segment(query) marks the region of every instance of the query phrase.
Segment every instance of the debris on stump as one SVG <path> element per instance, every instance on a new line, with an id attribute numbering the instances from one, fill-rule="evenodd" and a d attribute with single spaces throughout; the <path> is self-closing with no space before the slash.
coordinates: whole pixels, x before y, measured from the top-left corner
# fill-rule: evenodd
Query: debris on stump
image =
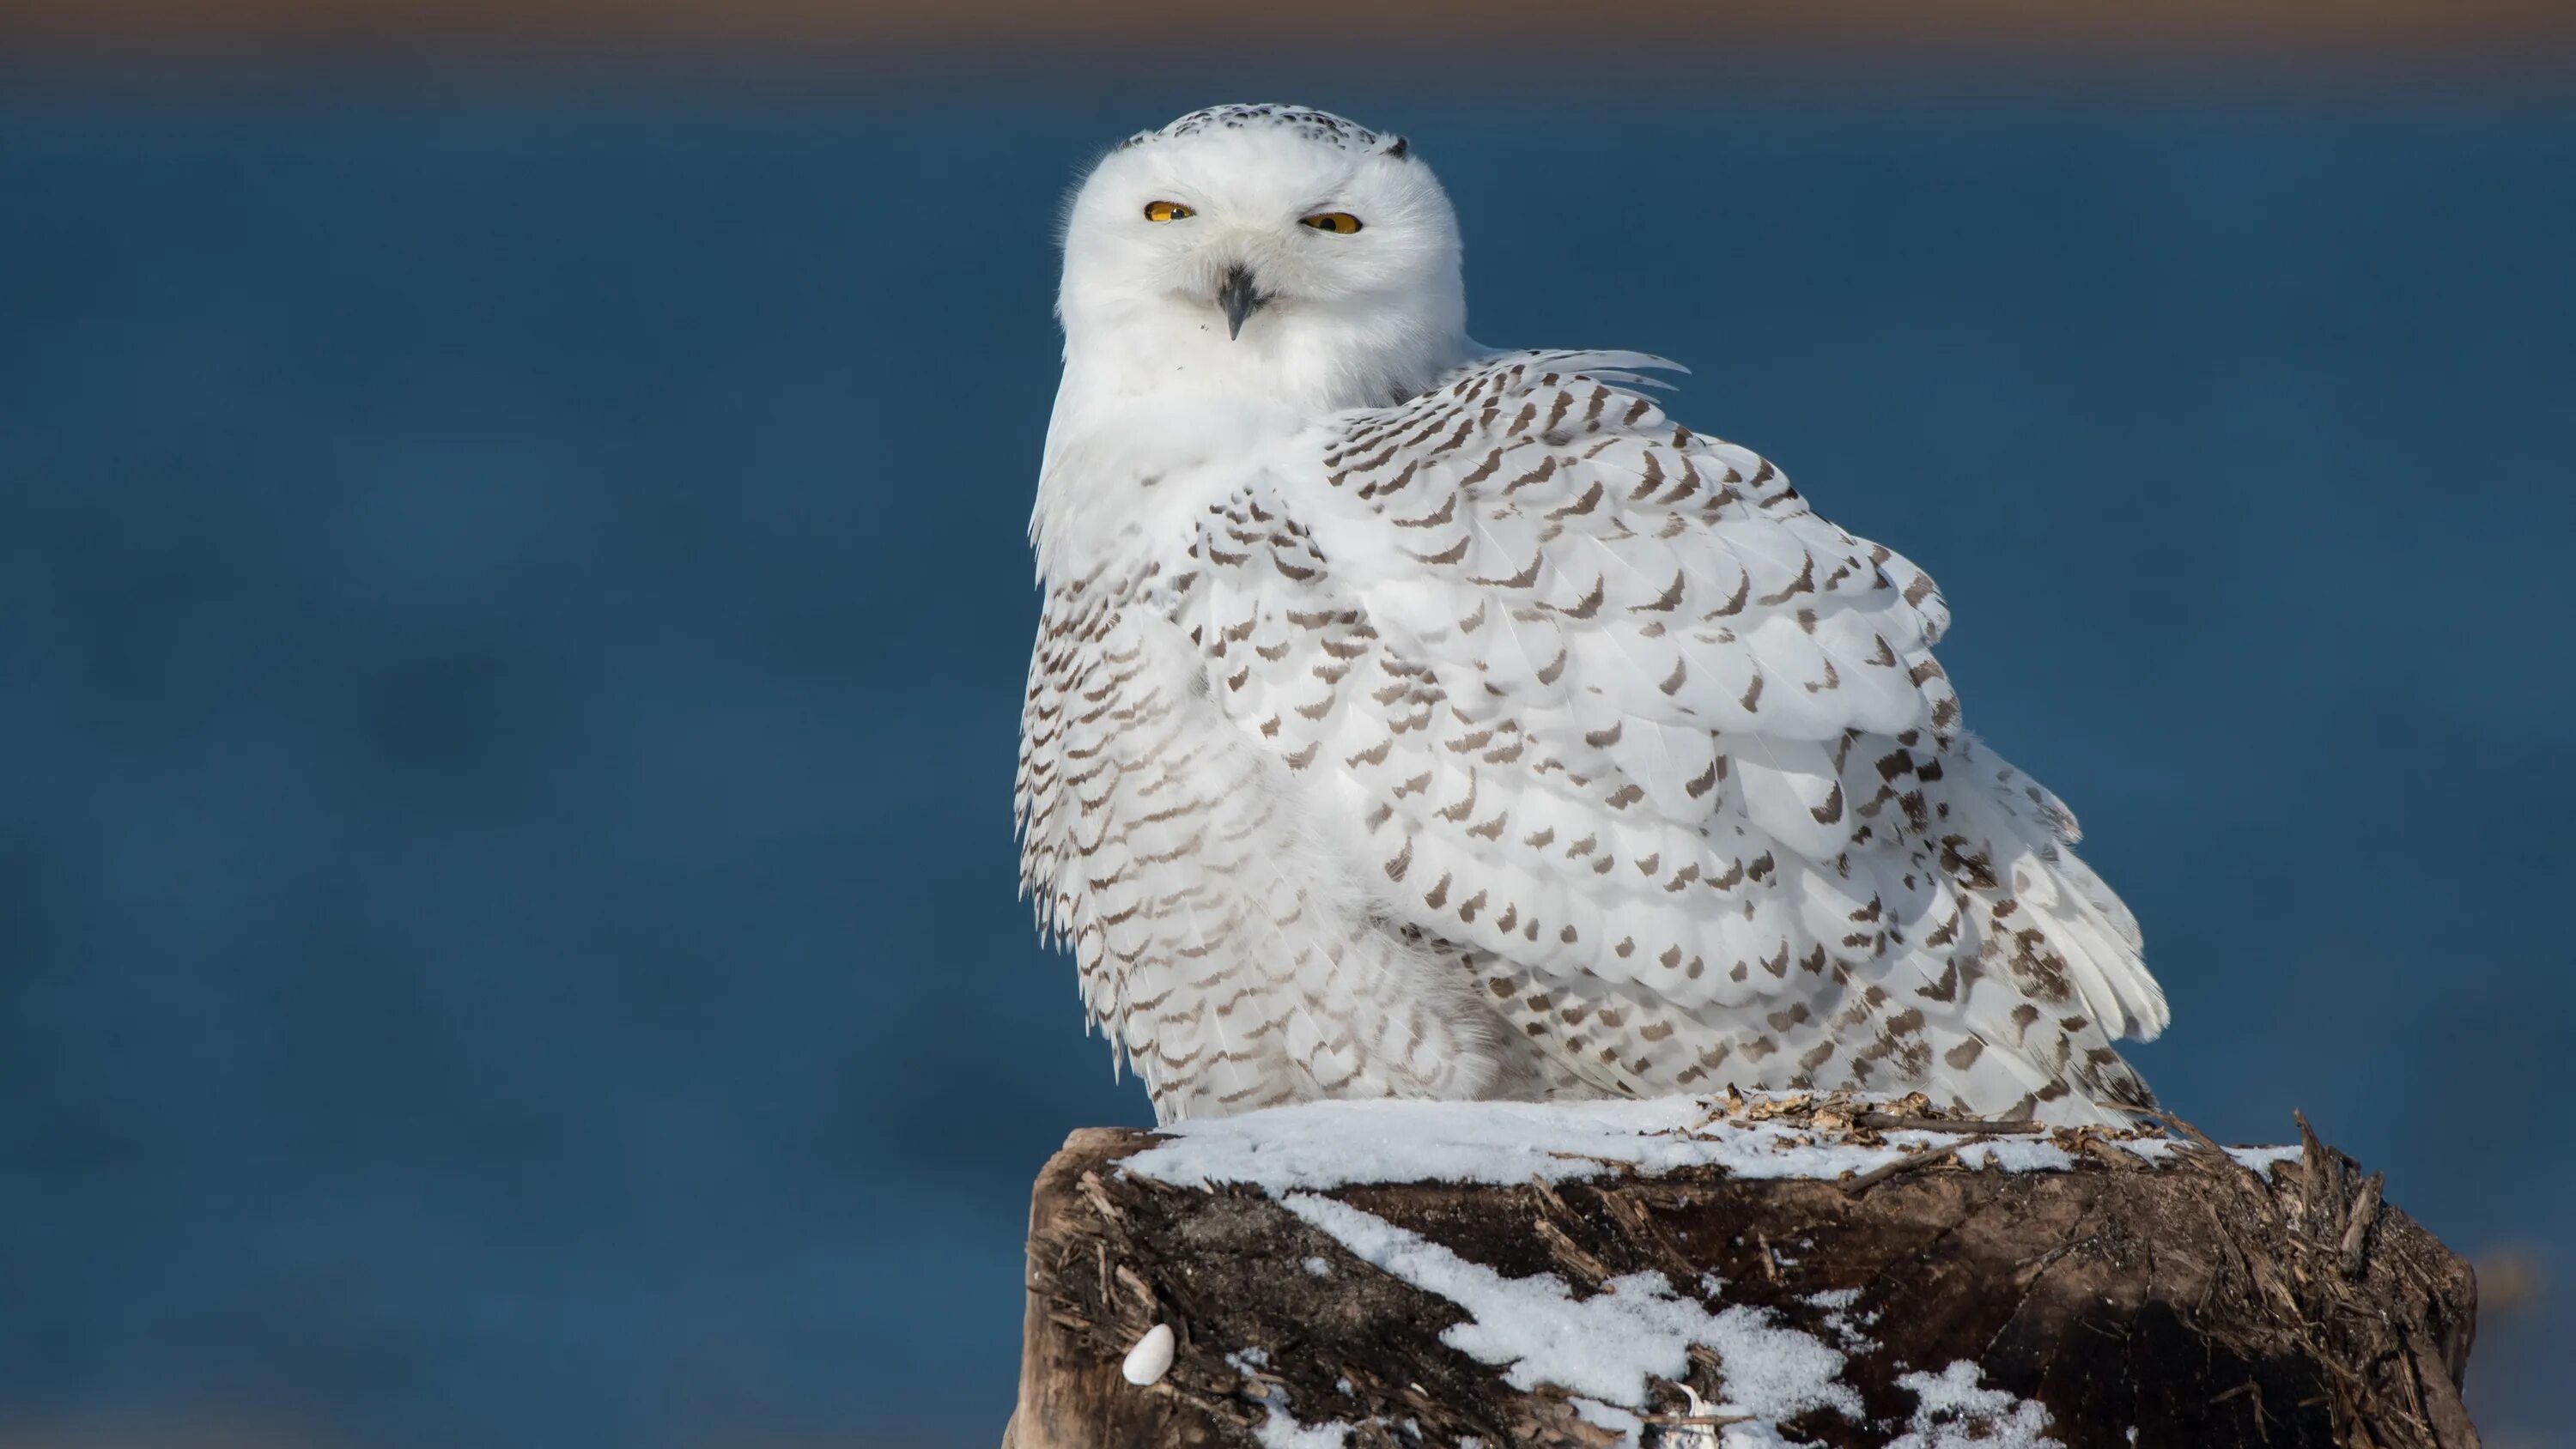
<path id="1" fill-rule="evenodd" d="M 1899 1446 L 2475 1449 L 2459 1391 L 2474 1330 L 2475 1285 L 2467 1265 L 2382 1197 L 2383 1184 L 2301 1127 L 2299 1148 L 2220 1148 L 2181 1123 L 2120 1132 L 1948 1117 L 1915 1098 L 1728 1097 L 1589 1104 L 1326 1102 L 1146 1131 L 1078 1131 L 1039 1176 L 1032 1208 L 1021 1394 L 1004 1449 L 1119 1449 L 1172 1446 L 1731 1449 L 1782 1445 Z"/>

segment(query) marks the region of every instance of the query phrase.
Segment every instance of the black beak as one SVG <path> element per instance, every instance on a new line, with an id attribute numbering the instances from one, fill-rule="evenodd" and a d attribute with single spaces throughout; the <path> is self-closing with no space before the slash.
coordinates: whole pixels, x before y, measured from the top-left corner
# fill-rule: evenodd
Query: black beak
<path id="1" fill-rule="evenodd" d="M 1227 270 L 1217 294 L 1217 301 L 1229 321 L 1229 340 L 1238 339 L 1245 320 L 1268 302 L 1269 298 L 1257 291 L 1253 275 L 1248 267 L 1238 264 Z"/>

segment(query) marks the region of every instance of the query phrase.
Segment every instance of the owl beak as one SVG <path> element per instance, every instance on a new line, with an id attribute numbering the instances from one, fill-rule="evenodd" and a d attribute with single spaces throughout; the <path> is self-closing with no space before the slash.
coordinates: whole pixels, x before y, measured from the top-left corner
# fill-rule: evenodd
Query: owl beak
<path id="1" fill-rule="evenodd" d="M 1236 264 L 1228 269 L 1220 285 L 1216 300 L 1228 319 L 1230 340 L 1238 339 L 1244 322 L 1271 299 L 1258 290 L 1252 273 L 1247 266 Z"/>

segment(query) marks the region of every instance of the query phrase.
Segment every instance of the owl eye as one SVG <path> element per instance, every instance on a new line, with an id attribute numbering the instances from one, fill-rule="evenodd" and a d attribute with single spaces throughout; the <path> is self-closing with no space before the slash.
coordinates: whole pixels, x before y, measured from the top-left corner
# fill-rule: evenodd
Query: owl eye
<path id="1" fill-rule="evenodd" d="M 1342 235 L 1354 234 L 1363 228 L 1361 221 L 1350 213 L 1330 212 L 1310 215 L 1300 219 L 1303 225 L 1320 230 Z"/>
<path id="2" fill-rule="evenodd" d="M 1163 223 L 1195 216 L 1194 210 L 1186 205 L 1164 200 L 1158 200 L 1147 203 L 1142 214 L 1149 222 Z"/>

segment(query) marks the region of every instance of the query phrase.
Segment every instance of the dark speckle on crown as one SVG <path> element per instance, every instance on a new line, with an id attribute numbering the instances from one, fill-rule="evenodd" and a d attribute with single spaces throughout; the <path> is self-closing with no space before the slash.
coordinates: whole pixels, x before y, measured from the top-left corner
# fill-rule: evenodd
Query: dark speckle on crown
<path id="1" fill-rule="evenodd" d="M 1118 149 L 1217 131 L 1268 129 L 1286 129 L 1307 140 L 1320 142 L 1353 152 L 1381 152 L 1393 159 L 1408 159 L 1409 147 L 1402 136 L 1384 136 L 1343 117 L 1312 108 L 1275 103 L 1237 104 L 1211 107 L 1189 113 L 1156 130 L 1138 132 Z"/>

